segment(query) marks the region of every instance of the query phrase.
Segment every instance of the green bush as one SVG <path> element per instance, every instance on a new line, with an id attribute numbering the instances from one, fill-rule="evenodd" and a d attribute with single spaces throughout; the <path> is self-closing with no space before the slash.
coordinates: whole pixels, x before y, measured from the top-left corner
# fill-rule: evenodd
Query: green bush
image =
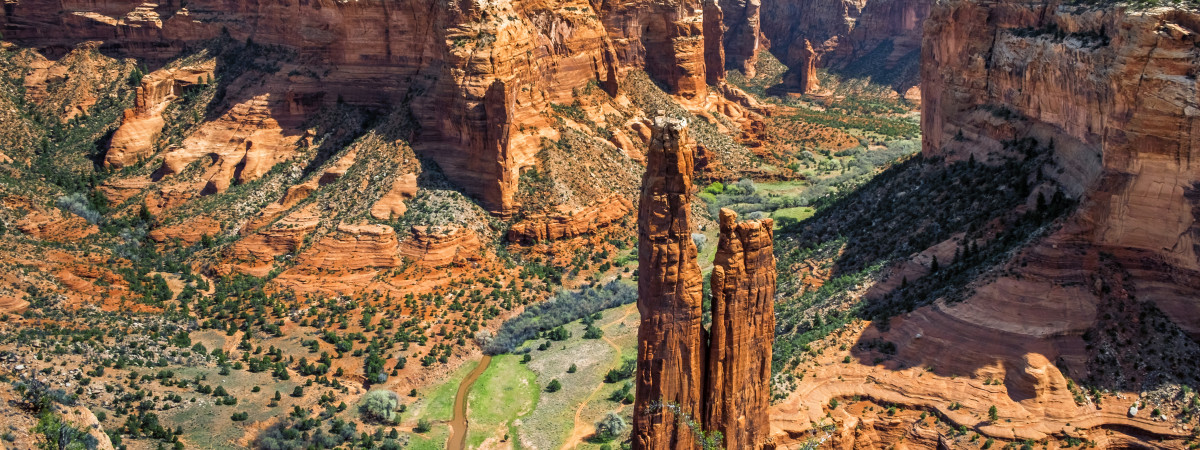
<path id="1" fill-rule="evenodd" d="M 414 432 L 421 433 L 426 433 L 432 429 L 432 425 L 428 419 L 420 419 L 414 429 Z"/>
<path id="2" fill-rule="evenodd" d="M 363 403 L 360 409 L 365 417 L 384 423 L 391 424 L 396 423 L 398 418 L 397 410 L 400 405 L 399 398 L 395 393 L 389 390 L 374 390 L 369 392 L 364 397 Z"/>
<path id="3" fill-rule="evenodd" d="M 630 378 L 633 376 L 637 366 L 635 360 L 631 358 L 623 361 L 620 367 L 613 369 L 606 373 L 604 380 L 607 383 L 615 383 L 622 380 Z"/>

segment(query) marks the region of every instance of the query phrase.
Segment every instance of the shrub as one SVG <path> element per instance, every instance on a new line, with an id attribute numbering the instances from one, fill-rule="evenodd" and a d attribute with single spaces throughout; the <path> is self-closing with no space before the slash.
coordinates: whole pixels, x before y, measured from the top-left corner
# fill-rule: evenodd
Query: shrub
<path id="1" fill-rule="evenodd" d="M 626 423 L 619 415 L 614 412 L 609 412 L 599 421 L 595 424 L 596 432 L 596 439 L 602 442 L 606 442 L 620 437 L 627 427 Z"/>
<path id="2" fill-rule="evenodd" d="M 42 415 L 33 431 L 42 434 L 45 438 L 44 448 L 58 449 L 95 448 L 99 442 L 85 430 L 76 427 L 62 420 L 57 414 L 47 413 Z"/>
<path id="3" fill-rule="evenodd" d="M 486 354 L 493 355 L 510 352 L 518 346 L 547 330 L 553 330 L 565 324 L 606 309 L 634 302 L 636 298 L 636 288 L 615 281 L 598 288 L 588 287 L 578 291 L 562 291 L 546 302 L 528 307 L 524 312 L 502 324 L 495 337 L 484 349 Z M 551 338 L 560 336 L 556 334 Z"/>
<path id="4" fill-rule="evenodd" d="M 599 339 L 604 336 L 603 330 L 593 325 L 590 325 L 585 328 L 584 339 Z"/>
<path id="5" fill-rule="evenodd" d="M 231 418 L 232 421 L 237 422 L 244 421 L 248 419 L 248 413 L 244 412 L 237 412 L 232 415 Z"/>
<path id="6" fill-rule="evenodd" d="M 91 202 L 81 193 L 77 192 L 69 195 L 58 198 L 56 204 L 59 207 L 86 220 L 90 224 L 96 224 L 101 218 L 101 214 L 93 209 Z"/>
<path id="7" fill-rule="evenodd" d="M 725 190 L 725 186 L 719 181 L 715 181 L 704 189 L 704 192 L 709 194 L 716 195 L 722 194 Z"/>
<path id="8" fill-rule="evenodd" d="M 560 382 L 556 379 L 554 379 L 546 386 L 545 391 L 552 393 L 561 390 L 562 386 Z"/>
<path id="9" fill-rule="evenodd" d="M 607 383 L 613 383 L 630 378 L 633 376 L 636 369 L 636 360 L 631 358 L 629 359 L 625 359 L 619 367 L 615 369 L 613 369 L 606 373 L 604 380 Z"/>
<path id="10" fill-rule="evenodd" d="M 389 424 L 396 423 L 398 418 L 397 411 L 399 404 L 399 397 L 393 392 L 389 390 L 374 390 L 369 392 L 364 397 L 363 403 L 361 407 L 361 411 L 365 417 Z"/>
<path id="11" fill-rule="evenodd" d="M 414 432 L 421 433 L 425 433 L 431 430 L 431 424 L 429 420 L 425 419 L 420 419 L 414 429 Z"/>

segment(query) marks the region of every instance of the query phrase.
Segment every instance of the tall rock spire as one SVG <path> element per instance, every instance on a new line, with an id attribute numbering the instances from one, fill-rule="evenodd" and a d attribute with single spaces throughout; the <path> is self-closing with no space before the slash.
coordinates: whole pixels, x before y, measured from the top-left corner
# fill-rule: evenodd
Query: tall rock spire
<path id="1" fill-rule="evenodd" d="M 763 449 L 769 435 L 769 384 L 775 321 L 773 308 L 776 277 L 771 219 L 737 223 L 734 211 L 721 210 L 718 246 L 712 277 L 712 340 L 708 343 L 702 323 L 702 277 L 691 232 L 690 204 L 692 192 L 693 148 L 683 121 L 657 118 L 653 127 L 639 207 L 639 290 L 638 307 L 642 317 L 639 332 L 637 383 L 632 441 L 635 449 L 697 449 L 699 432 L 721 431 L 726 449 Z"/>
<path id="2" fill-rule="evenodd" d="M 719 240 L 711 278 L 711 303 L 712 319 L 707 364 L 706 382 L 705 429 L 722 431 L 727 449 L 761 449 L 769 434 L 769 385 L 775 323 L 774 300 L 776 285 L 776 267 L 773 252 L 773 220 L 738 222 L 736 212 L 723 208 L 719 214 L 720 228 Z"/>
<path id="3" fill-rule="evenodd" d="M 652 137 L 647 159 L 647 169 L 643 177 L 638 217 L 639 237 L 639 291 L 638 306 L 640 318 L 636 396 L 632 435 L 633 445 L 635 449 L 689 449 L 697 446 L 692 430 L 679 419 L 685 415 L 693 421 L 701 420 L 706 350 L 702 318 L 702 276 L 697 259 L 697 248 L 690 235 L 690 204 L 692 195 L 693 145 L 687 135 L 686 121 L 658 117 L 652 127 Z"/>

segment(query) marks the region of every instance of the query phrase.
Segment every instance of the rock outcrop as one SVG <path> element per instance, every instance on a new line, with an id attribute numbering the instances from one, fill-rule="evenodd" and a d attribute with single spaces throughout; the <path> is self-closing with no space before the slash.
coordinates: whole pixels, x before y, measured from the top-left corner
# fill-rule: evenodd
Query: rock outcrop
<path id="1" fill-rule="evenodd" d="M 227 35 L 233 41 L 279 46 L 296 54 L 298 62 L 278 62 L 275 73 L 258 73 L 222 80 L 226 104 L 210 112 L 213 116 L 164 157 L 163 175 L 176 174 L 190 163 L 206 156 L 214 161 L 206 172 L 208 192 L 223 192 L 231 183 L 251 181 L 294 152 L 306 117 L 339 101 L 376 108 L 409 103 L 419 130 L 411 139 L 415 151 L 435 161 L 449 179 L 491 211 L 506 216 L 518 208 L 514 198 L 521 170 L 537 163 L 536 155 L 551 126 L 544 114 L 552 104 L 572 104 L 576 90 L 595 80 L 614 96 L 618 79 L 632 70 L 643 70 L 679 97 L 700 101 L 723 79 L 723 17 L 716 1 L 690 0 L 604 2 L 523 0 L 494 3 L 451 3 L 414 0 L 379 2 L 317 2 L 301 6 L 281 0 L 199 0 L 157 4 L 120 0 L 89 1 L 21 0 L 8 3 L 0 20 L 6 39 L 41 48 L 70 46 L 84 40 L 96 40 L 122 55 L 158 62 L 167 61 L 192 44 Z M 118 167 L 145 157 L 162 124 L 152 107 L 159 105 L 148 92 L 117 134 L 107 164 Z M 273 65 L 255 65 L 260 72 Z"/>
<path id="2" fill-rule="evenodd" d="M 768 415 L 771 350 L 774 334 L 775 268 L 771 220 L 736 223 L 736 214 L 728 210 L 721 210 L 718 250 L 712 277 L 712 340 L 708 340 L 702 324 L 702 283 L 696 247 L 691 238 L 691 206 L 694 148 L 686 133 L 686 123 L 660 117 L 655 121 L 639 207 L 639 311 L 642 317 L 639 332 L 637 387 L 632 438 L 635 449 L 663 449 L 692 448 L 697 445 L 695 426 L 724 434 L 726 448 L 763 448 L 771 428 Z"/>
<path id="3" fill-rule="evenodd" d="M 512 225 L 506 238 L 512 242 L 530 243 L 574 237 L 594 232 L 619 220 L 633 210 L 633 204 L 624 195 L 614 194 L 608 198 L 578 210 L 554 214 L 533 216 Z"/>
<path id="4" fill-rule="evenodd" d="M 398 176 L 394 181 L 389 191 L 373 204 L 370 211 L 372 217 L 381 220 L 389 220 L 401 217 L 407 211 L 407 207 L 404 202 L 414 197 L 418 190 L 416 174 L 409 173 Z"/>
<path id="5" fill-rule="evenodd" d="M 410 235 L 400 243 L 399 254 L 404 257 L 428 266 L 439 266 L 466 261 L 477 260 L 481 257 L 482 246 L 477 235 L 471 229 L 456 227 L 437 227 L 415 226 L 410 231 Z"/>
<path id="6" fill-rule="evenodd" d="M 125 110 L 121 125 L 113 134 L 109 148 L 105 155 L 104 163 L 106 167 L 117 169 L 131 165 L 153 153 L 155 140 L 165 125 L 162 113 L 172 100 L 194 86 L 209 82 L 214 77 L 215 61 L 209 61 L 205 63 L 187 67 L 165 68 L 146 75 L 137 89 L 135 107 Z"/>
<path id="7" fill-rule="evenodd" d="M 719 3 L 722 11 L 725 30 L 724 35 L 724 54 L 726 67 L 733 70 L 740 70 L 748 77 L 755 77 L 758 52 L 763 48 L 763 40 L 760 28 L 760 13 L 762 6 L 761 0 L 726 0 Z"/>
<path id="8" fill-rule="evenodd" d="M 825 411 L 830 398 L 864 397 L 909 408 L 936 409 L 946 422 L 975 427 L 981 435 L 1015 442 L 1068 436 L 1114 448 L 1148 446 L 1182 448 L 1189 437 L 1176 421 L 1129 414 L 1129 408 L 1149 393 L 1195 383 L 1189 362 L 1200 353 L 1200 275 L 1198 170 L 1200 85 L 1192 74 L 1199 72 L 1200 13 L 1172 8 L 1129 9 L 1118 5 L 1033 4 L 1014 0 L 991 2 L 956 0 L 935 4 L 925 29 L 922 70 L 923 152 L 934 164 L 973 161 L 995 164 L 1045 157 L 1049 162 L 1027 173 L 1030 196 L 1012 212 L 1041 211 L 1037 198 L 1058 192 L 1077 203 L 1014 250 L 997 255 L 954 301 L 938 301 L 889 319 L 887 327 L 851 325 L 848 338 L 831 336 L 824 347 L 828 356 L 815 356 L 795 394 L 775 407 L 777 436 L 800 436 L 822 417 L 844 417 L 843 430 L 852 429 L 862 412 Z M 894 289 L 902 273 L 911 281 L 927 275 L 910 261 L 894 266 L 872 290 Z M 957 244 L 953 238 L 925 249 L 949 261 Z M 837 364 L 835 348 L 856 348 L 859 364 Z M 1107 391 L 1102 400 L 1079 394 L 1080 384 Z M 1002 423 L 980 423 L 980 413 L 993 407 Z M 875 445 L 862 441 L 842 440 L 839 445 Z M 993 227 L 1017 226 L 1005 220 L 994 222 Z M 881 342 L 890 343 L 887 353 L 875 350 Z"/>
<path id="9" fill-rule="evenodd" d="M 776 266 L 773 251 L 773 220 L 769 219 L 736 223 L 737 213 L 723 208 L 720 212 L 720 232 L 711 280 L 712 287 L 710 340 L 707 360 L 705 422 L 707 429 L 721 431 L 728 449 L 758 449 L 766 442 L 770 431 L 769 416 L 772 345 L 775 333 L 774 305 L 776 284 Z"/>
<path id="10" fill-rule="evenodd" d="M 638 217 L 639 230 L 638 307 L 640 315 L 636 395 L 632 436 L 634 449 L 668 449 L 693 448 L 697 443 L 685 420 L 697 421 L 702 417 L 705 363 L 705 339 L 702 321 L 702 277 L 697 258 L 697 248 L 690 236 L 693 158 L 694 145 L 688 137 L 685 122 L 660 117 L 656 119 L 647 158 L 647 169 L 643 178 Z"/>

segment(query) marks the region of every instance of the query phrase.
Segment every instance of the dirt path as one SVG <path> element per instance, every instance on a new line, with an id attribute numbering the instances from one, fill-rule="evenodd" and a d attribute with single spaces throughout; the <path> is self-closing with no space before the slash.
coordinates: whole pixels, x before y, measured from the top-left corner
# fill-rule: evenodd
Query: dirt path
<path id="1" fill-rule="evenodd" d="M 451 435 L 446 448 L 452 450 L 461 450 L 465 449 L 465 441 L 468 423 L 467 416 L 467 398 L 470 388 L 486 369 L 490 363 L 491 357 L 485 354 L 480 362 L 464 379 L 460 384 L 457 391 L 454 403 L 453 412 L 453 418 L 451 424 Z"/>
<path id="2" fill-rule="evenodd" d="M 587 423 L 581 422 L 581 415 L 585 407 L 590 403 L 603 387 L 605 383 L 602 380 L 582 403 L 577 407 L 574 417 L 574 426 L 571 435 L 565 442 L 561 448 L 561 450 L 573 449 L 581 443 L 583 439 L 591 433 L 591 429 Z M 625 321 L 635 308 L 630 306 L 626 306 L 624 315 L 617 320 L 601 328 L 606 332 L 602 339 L 612 347 L 617 353 L 617 364 L 620 364 L 621 358 L 621 350 L 614 342 L 607 337 L 607 333 L 608 329 Z"/>

